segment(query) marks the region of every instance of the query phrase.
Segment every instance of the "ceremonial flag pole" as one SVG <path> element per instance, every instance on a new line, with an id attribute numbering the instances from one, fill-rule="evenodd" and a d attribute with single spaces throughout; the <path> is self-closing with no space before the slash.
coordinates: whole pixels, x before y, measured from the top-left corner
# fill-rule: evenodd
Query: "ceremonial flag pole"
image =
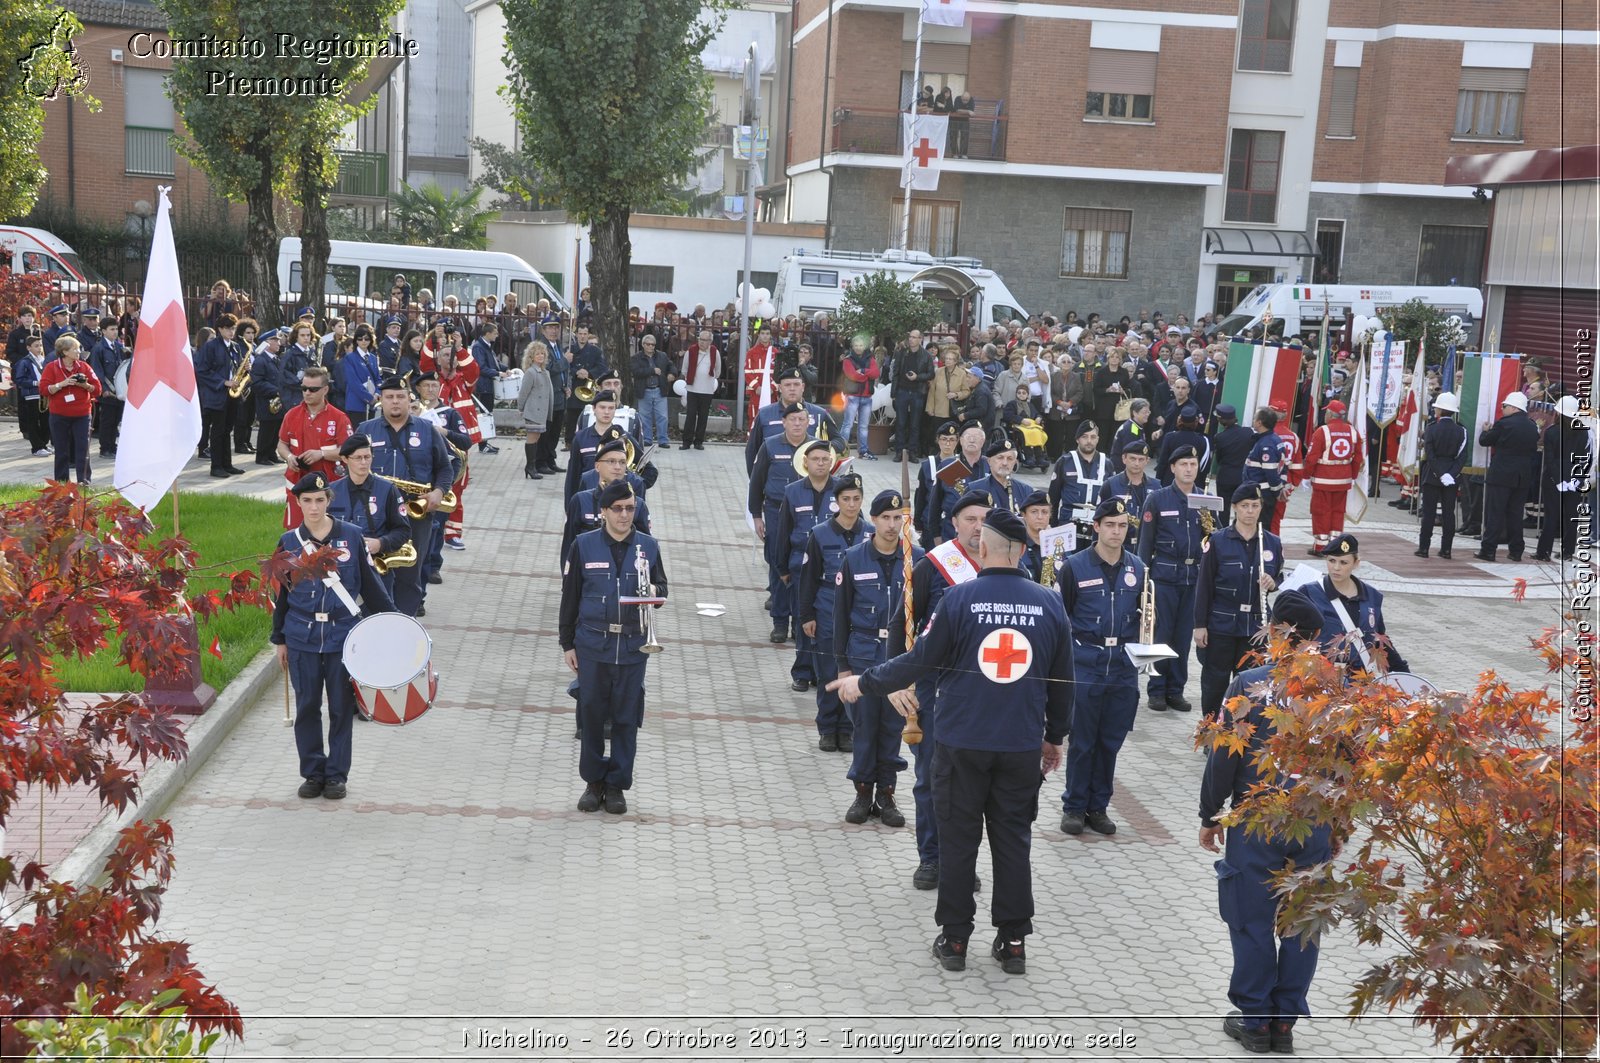
<path id="1" fill-rule="evenodd" d="M 921 84 L 921 66 L 926 10 L 918 16 L 916 29 L 912 83 L 910 87 L 911 100 L 908 111 L 912 116 L 916 116 Z M 910 171 L 906 170 L 902 176 L 903 196 L 902 213 L 899 248 L 903 251 L 909 249 L 909 229 L 911 212 L 912 184 Z M 902 151 L 907 152 L 912 148 L 910 141 L 916 128 L 915 120 L 909 122 L 901 121 L 908 143 L 902 146 Z"/>

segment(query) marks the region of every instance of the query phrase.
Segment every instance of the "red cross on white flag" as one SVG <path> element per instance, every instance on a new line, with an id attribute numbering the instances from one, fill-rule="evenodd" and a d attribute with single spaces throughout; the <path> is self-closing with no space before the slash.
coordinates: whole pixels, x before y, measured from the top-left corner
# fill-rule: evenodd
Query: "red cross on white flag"
<path id="1" fill-rule="evenodd" d="M 962 26 L 966 13 L 966 0 L 923 0 L 921 16 L 923 23 L 931 25 Z"/>
<path id="2" fill-rule="evenodd" d="M 905 114 L 903 124 L 904 159 L 901 186 L 922 190 L 937 190 L 945 149 L 948 130 L 948 115 Z"/>

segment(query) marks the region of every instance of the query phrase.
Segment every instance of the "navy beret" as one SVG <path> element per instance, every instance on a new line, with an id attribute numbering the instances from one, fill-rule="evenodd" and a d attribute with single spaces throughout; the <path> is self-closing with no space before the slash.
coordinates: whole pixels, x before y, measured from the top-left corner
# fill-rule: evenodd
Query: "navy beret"
<path id="1" fill-rule="evenodd" d="M 625 455 L 627 450 L 627 443 L 622 438 L 610 438 L 599 446 L 596 452 L 596 460 L 613 453 L 621 453 Z"/>
<path id="2" fill-rule="evenodd" d="M 966 508 L 973 506 L 992 507 L 993 503 L 991 498 L 986 492 L 968 491 L 954 504 L 951 513 L 952 519 Z"/>
<path id="3" fill-rule="evenodd" d="M 608 390 L 601 390 L 594 395 L 593 404 L 598 404 L 602 402 L 606 402 L 615 404 L 618 400 L 615 392 Z"/>
<path id="4" fill-rule="evenodd" d="M 1015 445 L 1009 437 L 990 444 L 984 452 L 986 457 L 992 457 L 1008 453 L 1015 453 L 1016 449 Z"/>
<path id="5" fill-rule="evenodd" d="M 780 381 L 795 379 L 803 380 L 804 378 L 798 368 L 791 367 L 781 371 L 776 378 Z"/>
<path id="6" fill-rule="evenodd" d="M 1019 512 L 1038 506 L 1043 506 L 1047 507 L 1050 505 L 1048 496 L 1043 490 L 1034 490 L 1022 503 L 1019 508 Z"/>
<path id="7" fill-rule="evenodd" d="M 1324 556 L 1358 556 L 1359 550 L 1358 541 L 1354 535 L 1347 533 L 1343 533 L 1332 538 L 1322 552 Z"/>
<path id="8" fill-rule="evenodd" d="M 391 375 L 383 379 L 380 385 L 380 391 L 398 390 L 403 391 L 408 390 L 407 385 L 402 377 L 398 375 Z"/>
<path id="9" fill-rule="evenodd" d="M 291 493 L 298 497 L 306 493 L 314 491 L 328 491 L 329 483 L 325 476 L 319 472 L 311 472 L 300 478 L 290 489 Z"/>
<path id="10" fill-rule="evenodd" d="M 1125 500 L 1119 497 L 1102 501 L 1095 509 L 1093 520 L 1097 522 L 1110 517 L 1127 516 L 1129 512 Z"/>
<path id="11" fill-rule="evenodd" d="M 782 416 L 786 418 L 789 416 L 797 413 L 809 416 L 809 411 L 803 403 L 792 403 L 783 407 L 782 412 Z"/>
<path id="12" fill-rule="evenodd" d="M 339 447 L 339 455 L 346 458 L 358 450 L 371 447 L 371 441 L 365 434 L 357 432 L 348 437 Z"/>
<path id="13" fill-rule="evenodd" d="M 1134 455 L 1150 457 L 1150 449 L 1147 441 L 1141 438 L 1133 440 L 1122 449 L 1121 456 L 1125 458 L 1130 455 Z"/>
<path id="14" fill-rule="evenodd" d="M 1293 627 L 1302 640 L 1309 640 L 1320 635 L 1323 624 L 1322 613 L 1309 597 L 1299 590 L 1286 590 L 1279 594 L 1272 606 L 1271 617 L 1273 623 L 1279 625 L 1287 624 Z"/>
<path id="15" fill-rule="evenodd" d="M 854 472 L 842 474 L 833 479 L 833 489 L 836 495 L 849 490 L 860 492 L 864 491 L 862 476 Z"/>
<path id="16" fill-rule="evenodd" d="M 1183 406 L 1179 412 L 1179 418 L 1186 420 L 1194 420 L 1199 418 L 1198 410 L 1196 406 L 1191 403 Z"/>
<path id="17" fill-rule="evenodd" d="M 1262 501 L 1262 493 L 1260 483 L 1242 483 L 1232 494 L 1230 502 L 1235 504 L 1245 501 Z"/>
<path id="18" fill-rule="evenodd" d="M 602 508 L 608 508 L 616 503 L 634 498 L 633 488 L 626 478 L 621 478 L 606 485 L 597 492 L 597 504 Z"/>
<path id="19" fill-rule="evenodd" d="M 1014 543 L 1025 544 L 1028 540 L 1026 528 L 1023 522 L 1016 514 L 1002 508 L 992 508 L 985 516 L 984 525 Z"/>
<path id="20" fill-rule="evenodd" d="M 955 421 L 951 420 L 946 420 L 938 429 L 936 435 L 939 437 L 949 437 L 953 438 L 959 436 L 959 427 Z"/>
<path id="21" fill-rule="evenodd" d="M 1231 422 L 1237 420 L 1237 412 L 1234 406 L 1227 404 L 1216 406 L 1215 413 L 1218 419 Z"/>
<path id="22" fill-rule="evenodd" d="M 872 501 L 870 512 L 874 517 L 890 511 L 897 511 L 905 507 L 900 492 L 891 489 L 880 492 Z"/>
<path id="23" fill-rule="evenodd" d="M 1091 419 L 1085 418 L 1080 424 L 1076 431 L 1076 438 L 1080 439 L 1090 431 L 1097 431 L 1097 424 Z"/>
<path id="24" fill-rule="evenodd" d="M 1191 444 L 1185 444 L 1174 449 L 1170 460 L 1174 462 L 1184 459 L 1194 459 L 1198 460 L 1199 454 L 1198 448 Z"/>

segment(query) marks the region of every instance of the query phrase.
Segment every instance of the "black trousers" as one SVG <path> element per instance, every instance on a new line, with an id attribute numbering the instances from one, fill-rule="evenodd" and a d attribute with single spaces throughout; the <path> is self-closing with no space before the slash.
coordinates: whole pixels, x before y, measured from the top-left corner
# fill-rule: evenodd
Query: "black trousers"
<path id="1" fill-rule="evenodd" d="M 1240 487 L 1240 482 L 1224 483 L 1219 480 L 1216 484 L 1214 493 L 1222 499 L 1223 507 L 1221 512 L 1216 519 L 1216 528 L 1224 528 L 1231 524 L 1231 500 L 1233 493 Z M 1261 519 L 1261 527 L 1267 527 L 1267 515 L 1265 509 L 1265 494 L 1263 494 L 1263 511 Z"/>
<path id="2" fill-rule="evenodd" d="M 582 410 L 582 406 L 574 407 L 568 406 L 565 411 L 565 417 L 562 429 L 562 433 L 565 444 L 570 448 Z"/>
<path id="3" fill-rule="evenodd" d="M 1484 499 L 1484 480 L 1480 475 L 1467 477 L 1459 481 L 1462 519 L 1462 533 L 1469 535 L 1480 535 L 1483 525 Z"/>
<path id="4" fill-rule="evenodd" d="M 1456 508 L 1459 484 L 1447 486 L 1424 484 L 1421 491 L 1422 506 L 1419 548 L 1425 550 L 1430 549 L 1436 509 L 1440 510 L 1438 517 L 1440 528 L 1440 550 L 1447 553 L 1451 550 L 1456 528 Z"/>
<path id="5" fill-rule="evenodd" d="M 1201 708 L 1207 718 L 1215 717 L 1219 712 L 1229 685 L 1242 666 L 1241 661 L 1253 650 L 1250 636 L 1221 634 L 1208 631 L 1208 645 L 1201 653 Z"/>
<path id="6" fill-rule="evenodd" d="M 202 408 L 202 444 L 208 448 L 210 453 L 211 469 L 218 472 L 232 467 L 232 454 L 230 429 L 226 403 L 214 409 Z"/>
<path id="7" fill-rule="evenodd" d="M 99 416 L 98 431 L 98 440 L 101 453 L 108 455 L 116 450 L 119 430 L 124 408 L 124 401 L 113 397 L 102 397 L 97 403 Z"/>
<path id="8" fill-rule="evenodd" d="M 1563 556 L 1570 556 L 1575 552 L 1578 528 L 1578 502 L 1583 496 L 1581 492 L 1557 492 L 1553 484 L 1546 483 L 1543 488 L 1543 516 L 1536 552 L 1540 555 L 1549 555 L 1556 539 L 1560 538 Z"/>
<path id="9" fill-rule="evenodd" d="M 420 520 L 410 519 L 412 531 L 411 541 L 419 559 L 418 565 L 391 570 L 395 580 L 392 596 L 397 611 L 409 616 L 415 616 L 424 599 L 425 591 L 423 559 L 427 557 L 434 528 L 433 514 Z"/>
<path id="10" fill-rule="evenodd" d="M 229 398 L 227 401 L 234 448 L 239 453 L 251 451 L 251 427 L 254 417 L 254 402 L 251 398 L 239 399 Z"/>
<path id="11" fill-rule="evenodd" d="M 256 449 L 256 461 L 269 461 L 275 458 L 279 432 L 282 422 L 282 415 L 262 414 L 260 418 Z"/>
<path id="12" fill-rule="evenodd" d="M 681 442 L 689 446 L 700 446 L 704 444 L 708 418 L 714 395 L 691 392 L 687 395 L 687 414 Z"/>
<path id="13" fill-rule="evenodd" d="M 896 420 L 894 451 L 908 450 L 912 461 L 918 460 L 922 454 L 920 436 L 926 397 L 925 393 L 908 389 L 894 396 Z"/>
<path id="14" fill-rule="evenodd" d="M 30 452 L 43 449 L 50 441 L 50 431 L 47 413 L 41 409 L 37 399 L 31 398 L 18 397 L 19 428 L 28 443 Z"/>
<path id="15" fill-rule="evenodd" d="M 59 482 L 68 482 L 70 471 L 75 471 L 79 484 L 90 483 L 91 471 L 89 457 L 89 436 L 90 418 L 87 413 L 81 416 L 69 417 L 51 413 L 49 417 L 50 435 L 54 451 L 54 479 Z"/>
<path id="16" fill-rule="evenodd" d="M 556 465 L 556 448 L 561 439 L 562 427 L 565 421 L 565 411 L 561 409 L 552 409 L 546 421 L 546 428 L 537 445 L 536 463 L 541 466 L 549 467 Z"/>
<path id="17" fill-rule="evenodd" d="M 932 790 L 938 828 L 940 872 L 935 920 L 950 940 L 965 941 L 972 935 L 975 915 L 974 880 L 979 842 L 987 829 L 993 862 L 991 904 L 992 922 L 1008 940 L 1020 939 L 1032 932 L 1033 901 L 1030 856 L 1032 824 L 1037 815 L 1039 791 L 1043 781 L 1038 750 L 1005 753 L 956 748 L 940 743 L 934 753 Z"/>
<path id="18" fill-rule="evenodd" d="M 1511 559 L 1520 559 L 1525 547 L 1524 514 L 1528 488 L 1486 485 L 1484 489 L 1484 511 L 1481 553 L 1486 556 L 1493 556 L 1498 545 L 1504 543 Z"/>

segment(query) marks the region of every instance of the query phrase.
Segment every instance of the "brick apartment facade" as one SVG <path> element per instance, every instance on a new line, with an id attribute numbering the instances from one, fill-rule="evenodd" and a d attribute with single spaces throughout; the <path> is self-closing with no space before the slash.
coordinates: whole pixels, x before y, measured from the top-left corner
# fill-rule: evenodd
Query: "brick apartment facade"
<path id="1" fill-rule="evenodd" d="M 975 257 L 998 270 L 1029 309 L 1127 312 L 1142 306 L 1174 312 L 1227 308 L 1258 282 L 1298 280 L 1371 284 L 1480 283 L 1490 205 L 1469 189 L 1444 185 L 1445 160 L 1460 154 L 1562 145 L 1563 122 L 1584 114 L 1589 126 L 1571 140 L 1592 141 L 1597 43 L 1595 6 L 1544 0 L 1514 5 L 1436 0 L 1136 0 L 1116 6 L 970 0 L 964 27 L 925 27 L 922 83 L 968 90 L 978 101 L 966 158 L 947 158 L 938 190 L 913 194 L 912 248 Z M 827 223 L 832 247 L 861 251 L 896 246 L 899 227 L 899 112 L 909 101 L 918 0 L 798 0 L 794 7 L 787 209 L 790 220 Z"/>

